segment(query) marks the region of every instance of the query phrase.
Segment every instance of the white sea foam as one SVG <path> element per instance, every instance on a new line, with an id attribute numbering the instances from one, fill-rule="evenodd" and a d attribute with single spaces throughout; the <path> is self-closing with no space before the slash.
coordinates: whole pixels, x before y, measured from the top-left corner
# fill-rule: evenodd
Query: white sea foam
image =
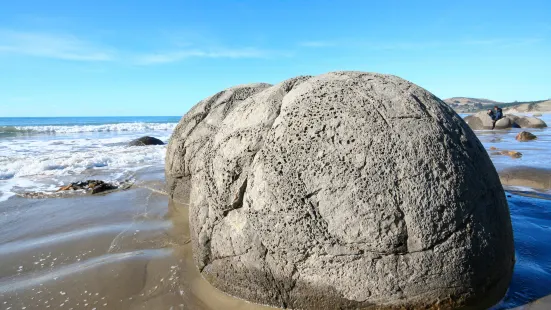
<path id="1" fill-rule="evenodd" d="M 69 133 L 103 132 L 136 132 L 159 131 L 172 131 L 176 125 L 176 123 L 151 123 L 138 122 L 134 123 L 103 124 L 93 125 L 85 125 L 63 126 L 0 126 L 0 133 L 9 133 L 13 134 L 20 133 L 26 133 L 30 134 L 41 133 L 54 133 L 58 134 Z"/>
<path id="2" fill-rule="evenodd" d="M 16 177 L 24 177 L 40 175 L 70 175 L 79 174 L 88 169 L 98 168 L 121 169 L 130 169 L 134 167 L 141 167 L 161 162 L 163 161 L 164 157 L 165 148 L 161 146 L 137 147 L 116 146 L 108 147 L 105 146 L 100 148 L 77 152 L 71 151 L 59 151 L 55 153 L 35 154 L 32 156 L 16 156 L 4 159 L 0 159 L 0 180 Z"/>
<path id="3" fill-rule="evenodd" d="M 104 132 L 95 134 L 91 138 L 86 134 L 72 133 L 60 136 L 13 137 L 9 139 L 0 139 L 0 202 L 7 199 L 17 192 L 30 191 L 42 191 L 55 190 L 61 183 L 92 178 L 98 178 L 109 181 L 115 181 L 122 177 L 126 177 L 134 171 L 147 167 L 163 168 L 166 146 L 147 146 L 133 147 L 127 146 L 129 141 L 144 135 L 154 136 L 167 142 L 172 131 L 152 131 L 148 130 L 144 132 L 139 131 L 123 133 L 117 132 Z"/>

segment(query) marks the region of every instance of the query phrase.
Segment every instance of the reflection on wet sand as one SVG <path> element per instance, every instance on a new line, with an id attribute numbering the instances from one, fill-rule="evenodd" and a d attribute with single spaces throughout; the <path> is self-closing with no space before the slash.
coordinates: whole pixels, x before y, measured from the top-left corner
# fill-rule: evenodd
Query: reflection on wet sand
<path id="1" fill-rule="evenodd" d="M 124 192 L 114 193 L 106 196 L 35 200 L 15 198 L 3 203 L 0 212 L 0 309 L 196 309 L 271 309 L 231 297 L 215 289 L 201 277 L 193 263 L 189 235 L 187 207 L 169 202 L 166 195 L 151 186 L 141 186 Z"/>

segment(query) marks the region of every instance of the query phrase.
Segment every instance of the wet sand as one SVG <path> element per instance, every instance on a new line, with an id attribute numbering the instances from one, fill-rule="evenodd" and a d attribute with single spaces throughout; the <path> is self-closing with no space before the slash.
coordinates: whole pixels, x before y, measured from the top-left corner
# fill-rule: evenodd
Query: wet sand
<path id="1" fill-rule="evenodd" d="M 215 289 L 200 276 L 192 261 L 187 212 L 187 206 L 173 204 L 163 192 L 158 173 L 143 176 L 132 189 L 103 196 L 92 196 L 69 198 L 31 199 L 15 197 L 1 204 L 0 213 L 0 309 L 215 309 L 274 309 L 249 303 L 229 296 Z"/>
<path id="2" fill-rule="evenodd" d="M 246 310 L 274 308 L 253 304 L 227 295 L 215 289 L 201 277 L 193 262 L 188 223 L 188 209 L 169 200 L 164 191 L 164 172 L 158 168 L 138 173 L 136 183 L 131 189 L 101 196 L 81 196 L 70 198 L 33 199 L 14 197 L 0 204 L 0 310 L 21 309 L 197 309 L 202 310 L 227 309 Z M 532 288 L 548 282 L 539 268 L 547 264 L 547 246 L 543 245 L 548 225 L 547 203 L 551 198 L 546 184 L 536 193 L 534 182 L 543 184 L 549 180 L 547 171 L 536 173 L 530 169 L 512 168 L 502 164 L 500 172 L 507 171 L 509 179 L 515 182 L 504 181 L 512 209 L 518 253 L 517 272 L 510 295 L 513 300 L 495 309 L 505 309 L 518 304 L 514 300 L 528 302 L 550 293 L 547 288 L 534 293 Z M 530 307 L 521 309 L 542 309 L 539 302 Z"/>

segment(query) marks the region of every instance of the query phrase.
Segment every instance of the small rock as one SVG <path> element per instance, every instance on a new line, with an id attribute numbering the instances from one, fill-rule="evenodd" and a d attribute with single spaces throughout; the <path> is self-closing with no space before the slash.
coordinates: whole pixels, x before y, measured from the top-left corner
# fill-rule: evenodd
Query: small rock
<path id="1" fill-rule="evenodd" d="M 493 150 L 497 150 L 497 148 L 492 146 L 491 148 L 490 146 L 490 150 L 495 151 Z"/>
<path id="2" fill-rule="evenodd" d="M 144 136 L 144 137 L 139 138 L 132 141 L 127 145 L 132 146 L 139 146 L 158 145 L 164 145 L 164 142 L 156 138 L 148 136 Z"/>
<path id="3" fill-rule="evenodd" d="M 521 141 L 530 141 L 536 139 L 538 137 L 531 133 L 526 131 L 521 131 L 523 132 L 518 133 L 516 137 L 516 140 Z"/>
<path id="4" fill-rule="evenodd" d="M 504 150 L 500 152 L 502 155 L 506 155 L 511 157 L 514 158 L 518 158 L 522 157 L 522 153 L 516 151 Z"/>
<path id="5" fill-rule="evenodd" d="M 116 185 L 99 180 L 89 180 L 87 181 L 75 182 L 65 186 L 60 187 L 56 192 L 71 190 L 80 190 L 91 191 L 92 194 L 103 192 L 109 190 L 113 190 L 119 187 Z"/>
<path id="6" fill-rule="evenodd" d="M 72 189 L 72 184 L 68 184 L 70 185 L 63 186 L 59 188 L 56 192 L 68 190 Z"/>

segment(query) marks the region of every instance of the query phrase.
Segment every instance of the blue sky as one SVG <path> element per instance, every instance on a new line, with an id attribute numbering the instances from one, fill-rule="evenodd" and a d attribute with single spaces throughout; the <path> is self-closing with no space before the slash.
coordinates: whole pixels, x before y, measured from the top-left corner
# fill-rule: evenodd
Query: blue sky
<path id="1" fill-rule="evenodd" d="M 0 116 L 88 116 L 131 115 L 181 115 L 201 99 L 233 85 L 254 82 L 276 83 L 297 75 L 313 75 L 336 70 L 355 70 L 395 74 L 422 86 L 443 99 L 454 96 L 479 97 L 502 101 L 551 99 L 551 1 L 285 1 L 110 1 L 63 1 L 3 1 L 0 12 Z"/>

